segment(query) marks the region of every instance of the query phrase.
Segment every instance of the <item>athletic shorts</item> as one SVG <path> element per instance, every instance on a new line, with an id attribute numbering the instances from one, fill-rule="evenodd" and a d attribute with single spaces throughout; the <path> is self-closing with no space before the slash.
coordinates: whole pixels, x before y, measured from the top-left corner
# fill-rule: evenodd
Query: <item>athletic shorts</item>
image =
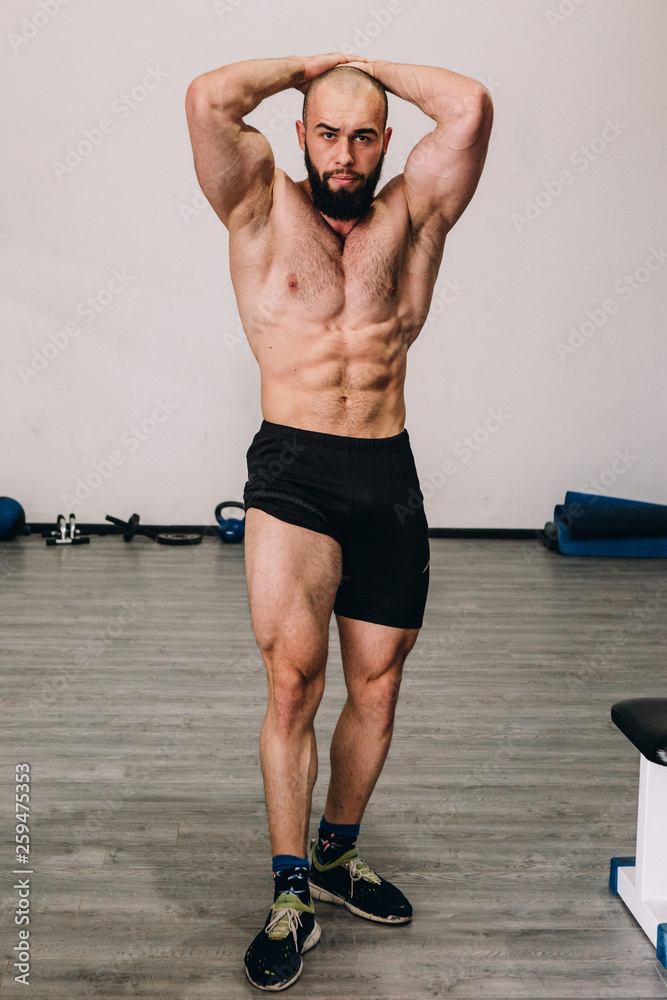
<path id="1" fill-rule="evenodd" d="M 358 438 L 311 431 L 263 421 L 247 452 L 248 477 L 243 496 L 246 509 L 256 507 L 281 520 L 331 536 L 342 546 L 342 577 L 335 599 L 334 612 L 345 617 L 401 628 L 421 628 L 429 583 L 429 539 L 423 500 L 407 430 L 386 438 Z"/>

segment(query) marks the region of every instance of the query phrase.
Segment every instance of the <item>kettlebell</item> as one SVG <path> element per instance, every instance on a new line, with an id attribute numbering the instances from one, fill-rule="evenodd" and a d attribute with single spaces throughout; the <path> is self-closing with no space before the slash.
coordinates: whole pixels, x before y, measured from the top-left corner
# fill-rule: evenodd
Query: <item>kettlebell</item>
<path id="1" fill-rule="evenodd" d="M 245 509 L 244 504 L 236 501 L 226 501 L 218 504 L 215 511 L 215 516 L 219 525 L 219 531 L 221 540 L 227 542 L 240 542 L 244 539 L 245 529 Z M 226 518 L 221 516 L 221 511 L 226 508 L 237 508 L 244 512 L 242 517 L 230 517 Z"/>

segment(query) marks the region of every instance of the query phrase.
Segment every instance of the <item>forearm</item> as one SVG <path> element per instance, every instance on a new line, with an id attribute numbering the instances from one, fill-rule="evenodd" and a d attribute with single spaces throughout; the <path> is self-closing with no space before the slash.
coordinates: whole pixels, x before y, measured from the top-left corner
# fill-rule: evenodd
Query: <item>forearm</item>
<path id="1" fill-rule="evenodd" d="M 449 118 L 465 114 L 473 110 L 486 98 L 491 99 L 485 87 L 476 80 L 442 68 L 436 67 L 394 63 L 381 60 L 372 60 L 373 75 L 391 93 L 414 104 L 428 116 L 439 122 Z"/>
<path id="2" fill-rule="evenodd" d="M 269 96 L 292 87 L 297 87 L 303 83 L 306 69 L 305 60 L 299 57 L 286 57 L 243 61 L 227 65 L 199 76 L 190 86 L 204 96 L 210 105 L 240 117 L 247 115 Z"/>

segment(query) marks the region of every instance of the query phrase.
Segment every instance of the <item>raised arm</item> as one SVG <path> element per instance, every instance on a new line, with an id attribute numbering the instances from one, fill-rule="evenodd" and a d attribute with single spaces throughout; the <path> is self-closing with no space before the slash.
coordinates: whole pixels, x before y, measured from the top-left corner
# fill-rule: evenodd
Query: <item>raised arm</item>
<path id="1" fill-rule="evenodd" d="M 436 122 L 436 128 L 425 136 L 414 148 L 407 159 L 404 174 L 405 191 L 412 227 L 418 230 L 431 221 L 446 233 L 461 215 L 474 194 L 484 165 L 493 119 L 493 106 L 490 94 L 484 86 L 475 80 L 442 68 L 392 63 L 380 60 L 352 63 L 376 78 L 393 94 L 414 104 Z"/>
<path id="2" fill-rule="evenodd" d="M 186 96 L 186 113 L 193 151 L 196 174 L 203 192 L 222 221 L 228 228 L 267 221 L 270 212 L 275 165 L 271 146 L 262 133 L 242 120 L 267 97 L 292 87 L 303 91 L 313 77 L 339 63 L 350 61 L 350 57 L 337 53 L 327 55 L 306 58 L 298 57 L 252 60 L 227 65 L 197 77 L 189 86 Z"/>

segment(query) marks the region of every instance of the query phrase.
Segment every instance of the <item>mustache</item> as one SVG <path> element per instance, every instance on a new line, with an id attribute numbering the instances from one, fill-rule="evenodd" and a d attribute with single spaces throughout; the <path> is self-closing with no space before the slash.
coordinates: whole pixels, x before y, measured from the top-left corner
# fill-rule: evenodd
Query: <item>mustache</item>
<path id="1" fill-rule="evenodd" d="M 347 170 L 339 170 L 337 171 L 328 171 L 323 174 L 323 179 L 326 180 L 333 176 L 349 176 L 358 179 L 364 179 L 364 175 L 359 173 L 355 171 Z"/>

